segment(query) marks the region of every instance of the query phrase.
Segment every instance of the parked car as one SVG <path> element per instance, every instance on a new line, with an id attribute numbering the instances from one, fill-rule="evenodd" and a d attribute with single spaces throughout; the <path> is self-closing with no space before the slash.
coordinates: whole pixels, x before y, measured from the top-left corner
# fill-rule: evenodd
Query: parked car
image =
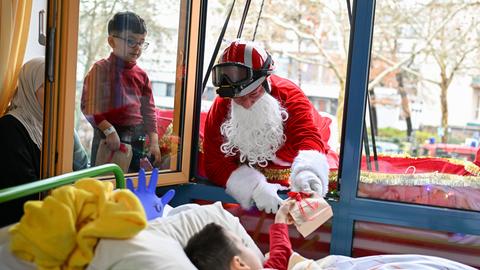
<path id="1" fill-rule="evenodd" d="M 469 161 L 474 161 L 477 150 L 477 147 L 453 144 L 433 143 L 435 144 L 426 144 L 422 145 L 420 149 L 419 154 L 425 156 L 440 157 L 461 159 Z"/>

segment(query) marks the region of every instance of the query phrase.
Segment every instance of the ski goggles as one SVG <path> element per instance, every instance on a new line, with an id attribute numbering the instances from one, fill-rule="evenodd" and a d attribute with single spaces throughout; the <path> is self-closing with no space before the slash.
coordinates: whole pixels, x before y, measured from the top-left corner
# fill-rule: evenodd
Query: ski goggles
<path id="1" fill-rule="evenodd" d="M 228 62 L 215 65 L 212 70 L 212 84 L 217 87 L 235 87 L 245 85 L 262 76 L 266 72 L 263 70 L 255 70 L 241 63 Z"/>
<path id="2" fill-rule="evenodd" d="M 227 98 L 232 98 L 242 96 L 247 94 L 253 90 L 251 86 L 258 80 L 271 74 L 273 70 L 265 69 L 253 70 L 253 69 L 241 63 L 231 62 L 226 62 L 214 66 L 212 70 L 212 84 L 218 88 L 216 92 L 220 97 Z"/>

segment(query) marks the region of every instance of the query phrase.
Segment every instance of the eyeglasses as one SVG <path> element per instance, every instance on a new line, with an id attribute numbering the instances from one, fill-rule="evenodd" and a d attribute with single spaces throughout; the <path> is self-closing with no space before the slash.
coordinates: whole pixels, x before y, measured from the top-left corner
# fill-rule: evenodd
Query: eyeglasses
<path id="1" fill-rule="evenodd" d="M 128 47 L 133 48 L 138 45 L 142 50 L 146 50 L 148 48 L 149 44 L 148 42 L 143 41 L 137 42 L 136 40 L 129 38 L 124 38 L 116 35 L 112 35 L 113 37 L 118 38 L 122 40 L 126 43 Z"/>

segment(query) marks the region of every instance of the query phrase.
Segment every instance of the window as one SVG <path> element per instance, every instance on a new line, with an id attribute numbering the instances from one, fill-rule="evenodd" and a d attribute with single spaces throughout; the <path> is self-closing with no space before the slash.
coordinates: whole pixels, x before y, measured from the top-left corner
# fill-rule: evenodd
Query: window
<path id="1" fill-rule="evenodd" d="M 132 167 L 133 162 L 122 167 L 125 171 L 134 175 L 140 167 L 149 171 L 153 166 L 159 167 L 164 175 L 159 176 L 163 185 L 188 181 L 188 172 L 192 122 L 187 120 L 192 117 L 194 80 L 195 66 L 189 56 L 192 52 L 196 53 L 197 43 L 189 43 L 187 37 L 198 34 L 197 21 L 189 28 L 191 17 L 198 18 L 199 4 L 188 1 L 159 1 L 145 0 L 103 1 L 78 1 L 79 7 L 78 14 L 69 14 L 78 19 L 78 28 L 69 29 L 76 35 L 69 42 L 78 41 L 78 50 L 74 53 L 77 60 L 76 66 L 69 64 L 76 72 L 61 78 L 66 81 L 73 80 L 77 84 L 74 107 L 74 129 L 90 159 L 90 167 L 111 161 L 110 157 L 120 155 L 120 161 L 131 158 L 137 165 Z M 100 161 L 97 157 L 101 145 L 110 132 L 105 127 L 112 124 L 122 146 L 119 153 L 107 154 L 107 158 Z M 103 149 L 110 153 L 117 146 L 107 143 Z M 154 157 L 155 148 L 160 148 L 161 155 Z M 114 26 L 108 33 L 108 24 L 111 20 Z M 75 9 L 65 9 L 65 13 L 74 13 Z M 108 122 L 107 126 L 101 125 L 102 121 Z M 154 144 L 158 135 L 158 147 Z M 132 28 L 121 28 L 132 24 Z M 144 45 L 148 42 L 148 49 Z"/>
<path id="2" fill-rule="evenodd" d="M 480 52 L 474 44 L 478 7 L 456 2 L 442 2 L 426 4 L 409 1 L 379 1 L 376 7 L 369 82 L 368 86 L 370 102 L 367 111 L 367 127 L 369 136 L 375 136 L 376 147 L 365 148 L 362 159 L 358 196 L 376 199 L 480 211 L 477 200 L 480 190 L 475 183 L 478 179 L 475 170 L 476 166 L 470 167 L 477 149 L 469 143 L 475 135 L 475 130 L 467 127 L 472 120 L 470 116 L 473 110 L 478 114 L 479 100 L 475 95 L 475 102 L 464 102 L 471 99 L 473 91 L 467 71 L 476 64 L 473 55 Z M 465 18 L 470 18 L 473 24 L 463 23 Z M 376 150 L 378 157 L 376 161 L 372 150 Z M 383 147 L 387 144 L 395 146 L 389 148 Z M 423 14 L 420 17 L 413 14 Z"/>

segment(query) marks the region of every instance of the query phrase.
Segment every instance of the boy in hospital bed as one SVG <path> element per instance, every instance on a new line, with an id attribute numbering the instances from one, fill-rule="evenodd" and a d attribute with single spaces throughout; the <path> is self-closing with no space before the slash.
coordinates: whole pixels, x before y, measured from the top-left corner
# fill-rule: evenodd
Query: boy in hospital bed
<path id="1" fill-rule="evenodd" d="M 266 260 L 240 223 L 237 218 L 233 216 L 218 203 L 203 206 L 191 205 L 181 206 L 170 211 L 166 217 L 152 220 L 147 231 L 153 230 L 151 236 L 143 235 L 147 240 L 149 248 L 157 257 L 167 251 L 168 263 L 161 257 L 154 260 L 155 269 L 187 269 L 195 268 L 213 270 L 240 269 L 260 269 L 264 268 L 277 269 L 345 269 L 349 270 L 358 269 L 426 269 L 474 269 L 465 265 L 437 257 L 414 255 L 382 255 L 359 258 L 331 255 L 317 261 L 309 260 L 292 251 L 292 246 L 289 238 L 288 225 L 295 223 L 299 232 L 308 234 L 308 222 L 312 226 L 323 224 L 325 220 L 322 216 L 330 217 L 322 209 L 326 210 L 330 206 L 321 204 L 317 206 L 315 211 L 307 211 L 309 203 L 304 209 L 314 219 L 299 226 L 297 214 L 291 200 L 284 202 L 275 216 L 275 220 L 270 229 L 270 252 Z M 149 217 L 162 217 L 161 213 L 154 211 L 152 205 L 158 204 L 158 199 L 154 188 L 144 188 L 134 189 L 131 180 L 127 180 L 127 185 L 139 198 Z M 151 241 L 160 234 L 166 234 L 166 239 L 171 238 L 177 240 L 173 242 Z M 145 173 L 140 170 L 139 177 L 139 186 L 146 186 Z M 150 180 L 149 187 L 156 187 L 157 173 L 155 169 Z M 122 269 L 129 269 L 124 261 L 114 265 L 123 265 Z M 108 248 L 110 254 L 115 254 L 111 244 Z M 176 248 L 184 248 L 178 252 L 170 252 Z M 143 256 L 144 260 L 151 260 L 151 256 Z M 96 253 L 101 253 L 102 248 L 98 248 Z M 111 257 L 106 254 L 97 257 Z M 134 248 L 135 252 L 139 252 L 139 248 Z M 131 260 L 127 264 L 135 265 Z M 150 264 L 147 269 L 154 269 Z M 160 199 L 162 200 L 169 195 L 165 195 Z M 148 209 L 153 212 L 149 216 Z M 143 189 L 145 193 L 138 193 Z M 171 254 L 180 254 L 175 257 Z M 169 264 L 175 268 L 167 267 Z M 294 200 L 293 204 L 298 205 Z"/>
<path id="2" fill-rule="evenodd" d="M 110 239 L 106 238 L 99 241 L 93 258 L 85 270 L 127 270 L 138 269 L 161 270 L 192 270 L 197 269 L 185 253 L 184 249 L 192 237 L 213 222 L 222 226 L 224 231 L 230 232 L 241 239 L 242 245 L 240 250 L 253 253 L 252 261 L 246 262 L 242 254 L 234 254 L 244 261 L 239 269 L 252 269 L 256 266 L 261 268 L 261 262 L 265 260 L 264 256 L 240 223 L 238 219 L 223 208 L 220 202 L 209 205 L 184 205 L 173 209 L 165 216 L 149 221 L 147 228 L 138 233 L 135 237 L 128 239 Z M 448 260 L 435 257 L 416 255 L 391 255 L 369 256 L 361 258 L 352 258 L 344 256 L 331 255 L 317 261 L 308 260 L 293 252 L 292 252 L 289 245 L 278 250 L 286 252 L 280 256 L 281 262 L 274 262 L 270 266 L 286 269 L 285 258 L 287 258 L 289 264 L 287 269 L 297 270 L 302 269 L 357 270 L 374 269 L 378 270 L 387 269 L 428 269 L 473 270 L 474 268 Z M 9 252 L 8 241 L 2 241 L 0 230 L 0 269 L 13 270 L 36 269 L 35 265 L 18 259 Z M 236 269 L 230 266 L 224 267 L 219 264 L 209 269 Z M 288 225 L 278 222 L 274 226 L 284 227 Z M 267 262 L 277 257 L 273 252 Z M 280 237 L 289 243 L 287 234 Z M 221 251 L 216 255 L 221 256 L 226 249 L 222 247 Z M 232 257 L 219 260 L 232 261 Z M 253 260 L 258 264 L 250 264 Z M 212 242 L 216 239 L 208 239 Z M 272 246 L 275 241 L 271 240 Z"/>
<path id="3" fill-rule="evenodd" d="M 275 223 L 270 226 L 270 250 L 267 260 L 262 264 L 261 260 L 250 246 L 234 232 L 216 223 L 209 223 L 189 240 L 184 250 L 191 262 L 200 270 L 252 270 L 263 269 L 314 270 L 318 269 L 341 270 L 358 270 L 373 269 L 377 270 L 398 269 L 407 269 L 426 270 L 439 269 L 462 270 L 473 270 L 475 269 L 466 265 L 438 257 L 419 255 L 382 255 L 353 258 L 345 256 L 331 255 L 317 261 L 307 259 L 292 251 L 288 230 L 288 225 L 294 222 L 290 215 L 288 204 L 283 204 L 275 216 Z"/>
<path id="4" fill-rule="evenodd" d="M 125 237 L 117 238 L 108 237 L 100 239 L 95 247 L 94 253 L 85 270 L 120 270 L 143 269 L 155 270 L 226 269 L 261 269 L 264 256 L 237 218 L 224 209 L 220 202 L 209 205 L 184 205 L 171 209 L 167 213 L 163 213 L 163 205 L 169 200 L 163 200 L 166 194 L 159 198 L 155 193 L 156 174 L 151 175 L 154 180 L 150 188 L 146 188 L 145 173 L 140 172 L 139 189 L 134 189 L 132 183 L 127 184 L 139 199 L 145 211 L 156 205 L 154 213 L 147 226 L 132 238 Z M 340 269 L 345 270 L 362 269 L 433 269 L 470 270 L 474 268 L 442 258 L 418 255 L 391 255 L 369 256 L 361 258 L 352 258 L 344 256 L 331 255 L 317 261 L 306 259 L 292 251 L 287 228 L 292 221 L 286 204 L 280 208 L 270 231 L 270 255 L 263 266 L 279 269 Z M 13 255 L 9 248 L 11 239 L 6 235 L 8 227 L 0 230 L 0 270 L 38 269 L 33 263 L 21 260 Z M 201 253 L 213 248 L 214 264 L 210 263 L 207 255 Z M 63 252 L 60 246 L 57 250 L 49 249 L 48 251 Z M 119 229 L 117 224 L 110 229 Z M 119 191 L 122 195 L 126 191 Z"/>
<path id="5" fill-rule="evenodd" d="M 199 270 L 208 269 L 262 269 L 262 265 L 261 260 L 248 248 L 245 245 L 240 238 L 232 232 L 219 225 L 211 222 L 189 240 L 185 248 L 185 252 L 191 261 Z M 289 209 L 288 205 L 284 204 L 275 215 L 275 223 L 270 226 L 270 251 L 269 256 L 263 265 L 264 268 L 281 269 L 287 269 L 288 261 L 292 253 L 292 248 L 288 231 L 288 224 L 294 223 L 288 213 Z"/>

